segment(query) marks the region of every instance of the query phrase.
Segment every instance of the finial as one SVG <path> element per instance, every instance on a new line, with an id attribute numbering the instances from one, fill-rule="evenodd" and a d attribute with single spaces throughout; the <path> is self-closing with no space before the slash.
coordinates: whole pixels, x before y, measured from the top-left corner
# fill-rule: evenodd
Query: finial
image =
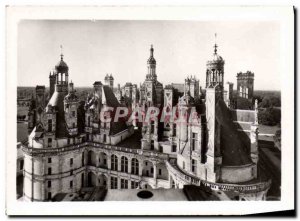
<path id="1" fill-rule="evenodd" d="M 214 49 L 214 53 L 217 54 L 217 47 L 218 47 L 216 43 L 217 35 L 217 33 L 215 33 L 215 42 Z"/>
<path id="2" fill-rule="evenodd" d="M 61 60 L 63 60 L 63 55 L 64 57 L 63 52 L 63 47 L 64 46 L 60 45 L 61 52 L 60 57 L 61 55 Z"/>

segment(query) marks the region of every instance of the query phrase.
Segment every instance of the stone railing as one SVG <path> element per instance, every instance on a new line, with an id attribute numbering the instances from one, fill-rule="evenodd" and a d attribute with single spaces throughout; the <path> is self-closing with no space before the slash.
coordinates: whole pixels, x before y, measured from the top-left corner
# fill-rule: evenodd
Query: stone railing
<path id="1" fill-rule="evenodd" d="M 175 163 L 171 163 L 170 161 L 166 161 L 166 166 L 169 172 L 169 173 L 173 174 L 185 184 L 189 184 L 200 185 L 200 179 L 196 178 L 197 177 L 193 178 L 191 176 L 186 174 L 179 170 L 179 169 Z"/>
<path id="2" fill-rule="evenodd" d="M 201 182 L 206 186 L 210 187 L 210 188 L 215 190 L 230 191 L 235 191 L 243 193 L 250 193 L 259 192 L 265 190 L 270 187 L 271 183 L 271 180 L 270 180 L 263 182 L 254 183 L 244 184 L 230 184 L 216 183 L 212 183 L 205 181 L 202 180 Z"/>
<path id="3" fill-rule="evenodd" d="M 149 158 L 158 158 L 162 160 L 168 160 L 169 157 L 168 154 L 151 151 L 147 150 L 137 149 L 133 149 L 129 148 L 110 145 L 92 142 L 86 142 L 78 144 L 57 148 L 32 148 L 28 146 L 28 142 L 21 145 L 22 150 L 27 154 L 36 156 L 39 155 L 62 154 L 64 152 L 70 151 L 77 150 L 84 147 L 88 147 L 101 148 L 103 149 L 122 152 L 135 154 L 142 155 Z"/>
<path id="4" fill-rule="evenodd" d="M 155 179 L 154 177 L 150 177 L 146 176 L 132 174 L 124 172 L 113 170 L 105 168 L 87 165 L 86 167 L 88 171 L 91 171 L 95 173 L 96 174 L 103 173 L 109 175 L 118 176 L 125 179 L 139 181 L 143 181 L 154 186 L 159 185 L 157 186 L 165 187 L 169 185 L 169 180 L 167 180 L 159 178 Z"/>
<path id="5" fill-rule="evenodd" d="M 169 173 L 173 174 L 176 178 L 178 178 L 185 184 L 189 184 L 198 185 L 198 187 L 201 183 L 205 186 L 207 186 L 214 190 L 229 191 L 236 191 L 242 193 L 250 193 L 259 192 L 265 190 L 269 188 L 271 184 L 271 180 L 270 180 L 263 182 L 254 183 L 242 184 L 237 184 L 217 183 L 212 183 L 204 180 L 200 180 L 200 179 L 194 176 L 185 173 L 178 168 L 176 164 L 176 163 L 175 159 L 172 163 L 168 161 L 166 163 L 167 168 L 169 172 Z"/>
<path id="6" fill-rule="evenodd" d="M 75 150 L 77 150 L 88 145 L 88 142 L 84 142 L 84 143 L 77 144 L 64 147 L 56 148 L 32 148 L 27 146 L 27 144 L 22 144 L 22 147 L 21 147 L 24 152 L 32 156 L 32 155 L 36 156 L 37 155 L 41 155 L 56 154 L 60 154 L 64 152 Z"/>
<path id="7" fill-rule="evenodd" d="M 127 153 L 131 153 L 146 156 L 144 157 L 149 157 L 158 158 L 166 160 L 169 158 L 168 155 L 168 154 L 157 152 L 146 150 L 138 149 L 134 149 L 118 146 L 116 146 L 104 144 L 92 142 L 89 143 L 90 147 L 92 147 L 101 148 L 109 150 L 118 151 Z"/>

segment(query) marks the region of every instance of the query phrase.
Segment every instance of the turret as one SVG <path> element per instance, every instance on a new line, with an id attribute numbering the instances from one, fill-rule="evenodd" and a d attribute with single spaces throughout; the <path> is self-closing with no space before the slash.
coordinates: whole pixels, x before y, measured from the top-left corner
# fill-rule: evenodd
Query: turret
<path id="1" fill-rule="evenodd" d="M 104 81 L 105 85 L 109 86 L 113 91 L 114 82 L 114 79 L 111 73 L 110 75 L 108 74 L 106 74 Z"/>
<path id="2" fill-rule="evenodd" d="M 212 59 L 207 62 L 206 81 L 206 86 L 207 88 L 211 86 L 213 87 L 217 85 L 219 85 L 223 91 L 224 83 L 224 64 L 225 62 L 221 56 L 217 54 L 217 44 L 215 43 L 214 47 L 214 51 Z"/>
<path id="3" fill-rule="evenodd" d="M 67 64 L 65 63 L 63 59 L 64 56 L 61 52 L 61 58 L 57 65 L 55 67 L 56 82 L 56 86 L 55 90 L 58 92 L 62 92 L 65 93 L 66 96 L 68 92 L 68 84 L 69 68 Z"/>
<path id="4" fill-rule="evenodd" d="M 156 69 L 156 61 L 154 57 L 154 52 L 153 45 L 151 45 L 150 52 L 150 56 L 148 60 L 147 59 L 148 73 L 146 77 L 148 79 L 150 79 L 155 81 L 157 80 Z"/>

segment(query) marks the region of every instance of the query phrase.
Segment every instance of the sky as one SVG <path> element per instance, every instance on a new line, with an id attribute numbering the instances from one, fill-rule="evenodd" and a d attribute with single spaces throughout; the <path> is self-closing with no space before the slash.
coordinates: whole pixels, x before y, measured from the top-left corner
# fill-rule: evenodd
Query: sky
<path id="1" fill-rule="evenodd" d="M 61 44 L 63 48 L 64 60 L 69 66 L 69 78 L 74 82 L 74 86 L 91 86 L 96 81 L 104 82 L 104 78 L 107 73 L 112 74 L 115 80 L 114 85 L 121 84 L 121 86 L 128 82 L 139 84 L 144 82 L 147 72 L 147 60 L 149 56 L 150 45 L 153 44 L 155 57 L 157 64 L 156 71 L 159 81 L 165 85 L 172 83 L 183 83 L 186 76 L 195 75 L 200 81 L 200 86 L 205 87 L 206 62 L 212 58 L 215 40 L 218 46 L 218 53 L 225 60 L 224 73 L 225 81 L 233 82 L 236 90 L 236 74 L 241 71 L 251 71 L 255 73 L 254 90 L 280 90 L 280 25 L 275 22 L 228 22 L 180 21 L 123 21 L 87 20 L 83 21 L 65 20 L 24 20 L 19 23 L 18 32 L 18 86 L 31 86 L 42 85 L 49 86 L 49 73 L 60 60 Z"/>

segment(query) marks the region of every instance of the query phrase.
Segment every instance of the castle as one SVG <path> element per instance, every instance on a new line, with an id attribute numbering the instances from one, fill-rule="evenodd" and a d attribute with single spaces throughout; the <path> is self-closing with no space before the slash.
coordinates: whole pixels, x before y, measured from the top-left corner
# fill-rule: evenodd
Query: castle
<path id="1" fill-rule="evenodd" d="M 204 186 L 214 191 L 220 191 L 233 200 L 265 200 L 270 184 L 270 180 L 262 179 L 258 166 L 258 137 L 257 102 L 252 110 L 243 110 L 235 109 L 233 103 L 233 83 L 224 83 L 224 59 L 219 55 L 215 44 L 212 58 L 207 62 L 206 81 L 206 89 L 199 88 L 199 80 L 194 76 L 187 77 L 183 84 L 171 84 L 164 86 L 158 80 L 153 46 L 151 45 L 145 81 L 139 86 L 129 82 L 114 89 L 114 77 L 110 74 L 105 75 L 104 84 L 97 80 L 93 85 L 93 93 L 88 95 L 85 101 L 78 100 L 73 82 L 69 80 L 69 68 L 62 55 L 54 71 L 50 73 L 50 96 L 48 100 L 45 96 L 45 86 L 36 86 L 36 99 L 30 106 L 28 128 L 30 132 L 27 142 L 21 144 L 24 155 L 24 188 L 23 199 L 30 201 L 51 201 L 58 193 L 78 193 L 83 187 L 100 187 L 108 189 L 146 189 L 171 188 L 180 189 L 187 185 Z M 253 74 L 238 74 L 238 93 L 247 99 L 253 96 Z M 156 117 L 147 117 L 148 112 L 152 113 L 152 109 L 161 111 Z M 250 75 L 252 88 L 249 88 L 244 83 Z M 117 112 L 117 110 L 130 110 L 130 113 Z M 118 121 L 113 121 L 117 114 L 121 116 Z M 162 122 L 158 116 L 164 116 Z"/>

